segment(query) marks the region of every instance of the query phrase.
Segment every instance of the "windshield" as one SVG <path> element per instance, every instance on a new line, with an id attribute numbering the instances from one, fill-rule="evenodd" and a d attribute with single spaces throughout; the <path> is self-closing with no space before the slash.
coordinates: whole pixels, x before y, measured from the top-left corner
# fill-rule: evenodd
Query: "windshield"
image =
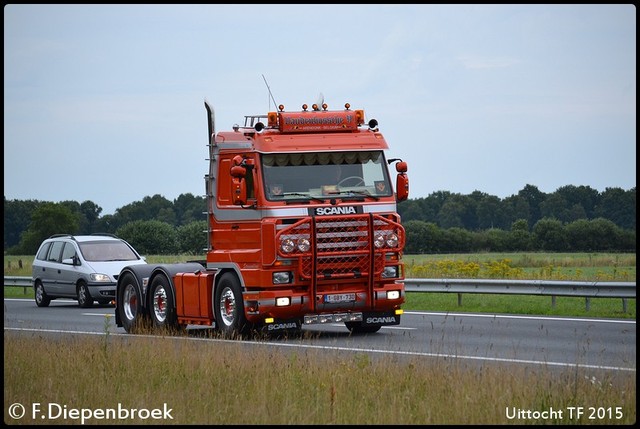
<path id="1" fill-rule="evenodd" d="M 265 187 L 265 195 L 271 200 L 310 198 L 325 198 L 338 196 L 342 198 L 353 196 L 360 198 L 370 196 L 376 198 L 382 196 L 390 196 L 392 192 L 382 151 L 364 151 L 358 152 L 296 153 L 274 154 L 262 154 L 262 168 Z"/>
<path id="2" fill-rule="evenodd" d="M 133 250 L 123 242 L 119 241 L 102 241 L 98 242 L 85 242 L 79 244 L 80 249 L 86 261 L 100 262 L 113 261 L 131 261 L 139 259 Z"/>

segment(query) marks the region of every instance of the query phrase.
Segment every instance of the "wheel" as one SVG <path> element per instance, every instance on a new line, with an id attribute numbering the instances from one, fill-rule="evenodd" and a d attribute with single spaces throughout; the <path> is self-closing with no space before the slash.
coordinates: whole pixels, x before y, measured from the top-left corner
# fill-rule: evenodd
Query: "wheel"
<path id="1" fill-rule="evenodd" d="M 174 295 L 167 278 L 162 275 L 157 275 L 151 283 L 150 294 L 150 307 L 152 325 L 156 328 L 165 329 L 177 329 L 182 327 L 178 325 L 176 312 Z"/>
<path id="2" fill-rule="evenodd" d="M 37 281 L 35 288 L 35 301 L 37 306 L 40 307 L 46 307 L 50 305 L 51 300 L 47 295 L 41 282 Z"/>
<path id="3" fill-rule="evenodd" d="M 128 334 L 136 331 L 145 323 L 142 322 L 146 319 L 144 316 L 139 292 L 135 285 L 135 279 L 132 274 L 127 273 L 122 277 L 121 282 L 124 286 L 118 289 L 118 294 L 116 304 L 116 311 L 118 311 L 119 317 L 123 327 Z"/>
<path id="4" fill-rule="evenodd" d="M 351 181 L 355 182 L 350 186 L 363 186 L 365 183 L 363 178 L 358 176 L 349 176 L 339 181 L 337 184 L 338 187 L 343 186 L 345 186 L 345 183 L 351 180 Z"/>
<path id="5" fill-rule="evenodd" d="M 377 333 L 381 328 L 381 326 L 363 326 L 358 322 L 345 322 L 346 327 L 351 333 L 358 334 Z"/>
<path id="6" fill-rule="evenodd" d="M 78 287 L 77 294 L 77 298 L 79 306 L 83 308 L 87 308 L 92 306 L 94 301 L 89 292 L 88 288 L 86 284 L 81 282 Z"/>
<path id="7" fill-rule="evenodd" d="M 216 328 L 225 336 L 229 337 L 248 333 L 251 327 L 247 321 L 245 316 L 242 293 L 240 283 L 238 279 L 234 273 L 228 272 L 222 275 L 216 287 L 214 303 L 214 307 Z"/>

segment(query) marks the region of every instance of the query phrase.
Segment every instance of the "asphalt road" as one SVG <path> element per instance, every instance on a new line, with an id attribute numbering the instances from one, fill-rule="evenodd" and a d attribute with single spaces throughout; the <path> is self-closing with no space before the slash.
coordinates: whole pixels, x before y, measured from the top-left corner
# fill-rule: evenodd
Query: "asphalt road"
<path id="1" fill-rule="evenodd" d="M 318 325 L 304 328 L 302 335 L 261 338 L 242 340 L 243 345 L 257 344 L 289 349 L 311 349 L 350 353 L 366 353 L 372 357 L 389 355 L 429 359 L 454 359 L 466 362 L 484 364 L 525 365 L 541 368 L 569 368 L 573 367 L 636 374 L 636 320 L 481 314 L 406 311 L 399 326 L 383 327 L 378 333 L 366 335 L 351 335 L 343 324 Z M 38 308 L 33 300 L 17 299 L 4 299 L 4 331 L 48 333 L 59 335 L 76 334 L 127 336 L 123 328 L 115 327 L 114 306 L 97 306 L 87 309 L 80 308 L 74 300 L 55 300 L 46 308 Z M 216 339 L 203 335 L 211 328 L 190 326 L 187 333 L 195 339 L 213 341 L 240 341 Z"/>

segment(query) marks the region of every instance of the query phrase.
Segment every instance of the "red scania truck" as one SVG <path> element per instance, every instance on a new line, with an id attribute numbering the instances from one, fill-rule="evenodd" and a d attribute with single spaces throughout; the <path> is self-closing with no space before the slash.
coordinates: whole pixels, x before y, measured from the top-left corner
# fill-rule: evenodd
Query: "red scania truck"
<path id="1" fill-rule="evenodd" d="M 209 171 L 205 178 L 208 223 L 206 261 L 169 264 L 150 264 L 126 267 L 119 275 L 116 294 L 115 324 L 130 333 L 144 321 L 155 328 L 183 328 L 189 325 L 210 325 L 225 335 L 243 334 L 253 330 L 271 332 L 299 330 L 311 324 L 342 323 L 353 333 L 374 333 L 384 325 L 399 325 L 405 298 L 402 255 L 406 233 L 397 212 L 397 203 L 408 198 L 407 163 L 399 159 L 386 159 L 384 151 L 389 148 L 374 119 L 365 122 L 364 110 L 352 110 L 348 103 L 343 110 L 328 110 L 327 105 L 302 106 L 302 111 L 287 112 L 283 105 L 265 115 L 246 116 L 244 126 L 234 125 L 232 131 L 215 132 L 214 111 L 205 99 L 208 124 Z M 393 163 L 397 172 L 394 191 L 387 165 Z"/>

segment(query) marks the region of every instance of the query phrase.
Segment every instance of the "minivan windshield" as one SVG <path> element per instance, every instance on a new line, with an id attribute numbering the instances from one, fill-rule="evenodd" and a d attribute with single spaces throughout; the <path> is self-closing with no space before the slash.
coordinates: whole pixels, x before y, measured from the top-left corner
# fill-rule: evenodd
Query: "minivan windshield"
<path id="1" fill-rule="evenodd" d="M 123 241 L 113 241 L 107 241 L 85 242 L 79 243 L 80 250 L 83 255 L 85 260 L 89 261 L 98 262 L 139 260 L 139 256 Z"/>
<path id="2" fill-rule="evenodd" d="M 334 152 L 263 154 L 261 159 L 265 194 L 269 200 L 298 199 L 302 197 L 313 198 L 325 198 L 338 195 L 342 198 L 352 196 L 370 196 L 374 198 L 382 196 L 390 196 L 392 192 L 382 151 L 360 151 L 358 152 Z"/>

